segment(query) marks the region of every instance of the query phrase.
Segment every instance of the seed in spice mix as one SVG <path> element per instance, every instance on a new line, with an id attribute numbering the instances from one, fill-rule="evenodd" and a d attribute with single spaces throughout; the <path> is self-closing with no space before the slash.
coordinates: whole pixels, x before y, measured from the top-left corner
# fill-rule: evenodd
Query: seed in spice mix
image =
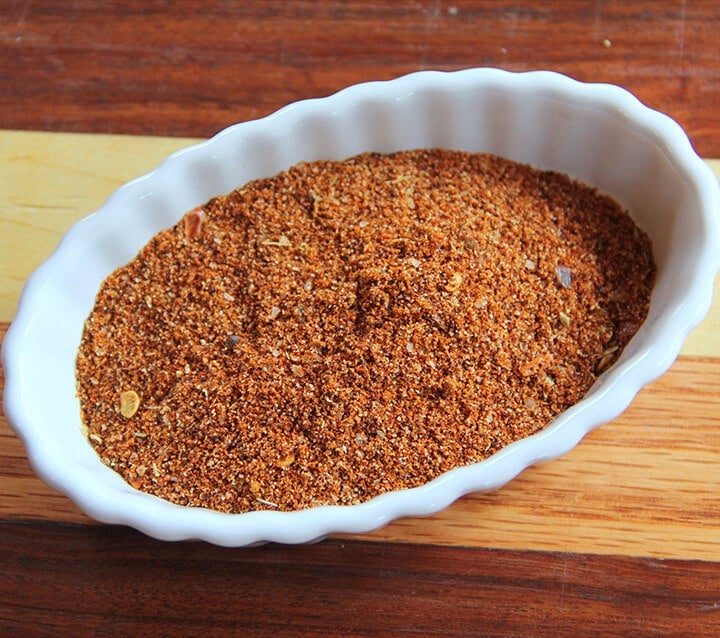
<path id="1" fill-rule="evenodd" d="M 121 415 L 127 418 L 130 418 L 135 415 L 140 405 L 140 400 L 138 394 L 132 390 L 121 392 L 120 397 L 120 411 Z"/>
<path id="2" fill-rule="evenodd" d="M 537 432 L 581 398 L 618 356 L 646 317 L 655 273 L 650 241 L 614 201 L 559 173 L 544 172 L 491 155 L 438 150 L 416 150 L 387 155 L 365 154 L 342 161 L 304 162 L 274 177 L 258 180 L 189 212 L 179 224 L 156 235 L 133 261 L 109 275 L 86 322 L 77 360 L 77 386 L 87 437 L 102 459 L 138 489 L 179 504 L 236 512 L 260 509 L 292 510 L 327 504 L 355 504 L 387 491 L 418 486 L 453 468 L 480 461 L 514 441 Z"/>

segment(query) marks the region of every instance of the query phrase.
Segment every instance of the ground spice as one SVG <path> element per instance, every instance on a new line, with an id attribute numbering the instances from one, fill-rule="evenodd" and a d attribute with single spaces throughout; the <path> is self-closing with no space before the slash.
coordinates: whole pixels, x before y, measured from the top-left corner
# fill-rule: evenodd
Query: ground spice
<path id="1" fill-rule="evenodd" d="M 366 154 L 341 162 L 302 163 L 272 178 L 255 181 L 188 213 L 179 224 L 155 236 L 133 261 L 107 278 L 87 320 L 77 360 L 78 393 L 88 438 L 103 460 L 134 487 L 176 503 L 233 512 L 261 509 L 291 510 L 320 505 L 359 503 L 383 492 L 420 485 L 450 469 L 482 460 L 511 442 L 536 432 L 585 394 L 598 375 L 614 361 L 646 316 L 655 270 L 649 241 L 614 201 L 558 173 L 538 171 L 491 155 L 420 149 L 388 155 Z"/>

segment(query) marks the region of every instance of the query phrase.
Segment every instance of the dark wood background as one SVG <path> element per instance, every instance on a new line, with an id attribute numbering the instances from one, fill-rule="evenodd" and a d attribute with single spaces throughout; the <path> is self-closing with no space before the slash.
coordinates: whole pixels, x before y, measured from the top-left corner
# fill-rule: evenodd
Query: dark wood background
<path id="1" fill-rule="evenodd" d="M 680 122 L 702 156 L 720 158 L 720 6 L 716 0 L 684 2 L 617 1 L 517 3 L 506 2 L 374 1 L 201 1 L 0 0 L 0 129 L 206 137 L 233 122 L 261 117 L 294 100 L 326 95 L 356 82 L 390 78 L 416 70 L 494 66 L 516 71 L 551 68 L 582 80 L 618 83 Z M 379 542 L 339 538 L 308 546 L 227 550 L 200 543 L 161 544 L 129 529 L 53 520 L 51 516 L 0 519 L 0 635 L 221 635 L 236 634 L 309 635 L 720 635 L 720 562 L 476 547 L 445 547 L 431 543 Z M 7 475 L 29 471 L 17 464 L 0 450 Z"/>
<path id="2" fill-rule="evenodd" d="M 229 2 L 217 0 L 156 1 L 0 1 L 0 127 L 11 128 L 207 137 L 232 122 L 261 117 L 296 99 L 323 96 L 356 82 L 389 78 L 421 69 L 451 70 L 475 66 L 495 66 L 510 70 L 552 69 L 582 80 L 617 83 L 629 89 L 649 105 L 673 116 L 685 128 L 703 157 L 720 157 L 720 35 L 720 11 L 715 0 L 688 2 L 617 1 L 512 3 L 508 2 L 374 1 L 271 1 Z"/>

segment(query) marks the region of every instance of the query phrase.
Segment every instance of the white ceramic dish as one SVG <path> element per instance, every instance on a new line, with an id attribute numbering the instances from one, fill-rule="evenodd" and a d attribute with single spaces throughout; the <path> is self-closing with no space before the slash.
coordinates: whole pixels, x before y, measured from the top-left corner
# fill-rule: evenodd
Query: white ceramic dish
<path id="1" fill-rule="evenodd" d="M 50 485 L 72 498 L 84 512 L 100 521 L 130 525 L 160 540 L 201 539 L 221 545 L 240 546 L 266 541 L 290 543 L 309 542 L 335 532 L 367 532 L 402 516 L 433 514 L 467 492 L 497 489 L 530 465 L 555 458 L 572 449 L 589 430 L 620 415 L 642 386 L 663 373 L 675 359 L 686 335 L 707 313 L 720 260 L 720 195 L 716 178 L 693 150 L 681 128 L 669 118 L 642 105 L 633 96 L 616 86 L 583 84 L 549 71 L 515 74 L 493 69 L 473 69 L 451 73 L 420 72 L 387 82 L 360 84 L 326 98 L 295 103 L 264 119 L 231 126 L 208 141 L 175 154 L 149 174 L 122 187 L 96 212 L 71 228 L 51 257 L 29 279 L 2 350 L 6 379 L 4 405 L 9 422 L 23 441 L 34 469 Z M 255 178 L 269 176 L 301 160 L 343 158 L 368 150 L 383 152 L 422 147 L 440 147 L 493 153 L 542 168 L 562 171 L 601 189 L 625 206 L 653 240 L 658 272 L 649 317 L 616 364 L 599 379 L 586 397 L 539 434 L 507 447 L 484 462 L 449 472 L 423 487 L 385 494 L 361 505 L 325 507 L 287 513 L 269 511 L 232 515 L 174 505 L 134 490 L 100 460 L 82 434 L 74 378 L 74 363 L 84 321 L 103 278 L 131 258 L 156 232 L 175 223 L 189 209 Z"/>

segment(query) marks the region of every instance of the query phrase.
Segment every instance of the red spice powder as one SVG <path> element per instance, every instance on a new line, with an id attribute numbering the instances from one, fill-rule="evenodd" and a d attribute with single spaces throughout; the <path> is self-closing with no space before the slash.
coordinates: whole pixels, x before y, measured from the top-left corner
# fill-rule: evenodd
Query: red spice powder
<path id="1" fill-rule="evenodd" d="M 482 460 L 510 443 L 540 430 L 579 399 L 615 359 L 646 317 L 655 271 L 649 240 L 614 201 L 560 174 L 540 171 L 490 155 L 436 150 L 416 150 L 389 155 L 365 154 L 340 162 L 302 163 L 272 178 L 255 181 L 188 214 L 175 227 L 157 234 L 132 262 L 114 272 L 103 284 L 85 328 L 77 360 L 78 395 L 89 439 L 103 460 L 136 488 L 176 503 L 233 512 L 261 509 L 295 510 L 319 505 L 359 503 L 387 491 L 421 485 L 448 470 Z"/>

